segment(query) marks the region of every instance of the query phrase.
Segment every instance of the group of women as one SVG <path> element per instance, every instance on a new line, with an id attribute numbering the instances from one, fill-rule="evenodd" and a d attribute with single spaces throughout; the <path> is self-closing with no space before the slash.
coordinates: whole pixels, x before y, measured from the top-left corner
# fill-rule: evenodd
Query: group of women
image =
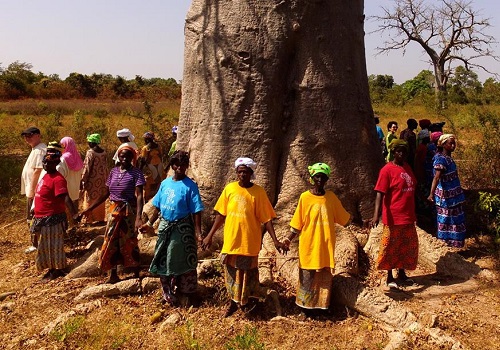
<path id="1" fill-rule="evenodd" d="M 35 205 L 34 231 L 45 237 L 44 232 L 55 233 L 58 238 L 47 238 L 57 243 L 59 255 L 45 254 L 43 238 L 40 242 L 38 268 L 49 268 L 49 277 L 55 278 L 61 275 L 65 265 L 62 235 L 66 227 L 63 203 L 68 204 L 75 219 L 100 220 L 104 202 L 109 198 L 110 206 L 104 241 L 99 258 L 100 269 L 110 271 L 108 283 L 117 283 L 120 279 L 117 272 L 118 265 L 133 269 L 135 276 L 139 276 L 140 261 L 137 234 L 150 228 L 160 218 L 157 243 L 149 271 L 160 276 L 164 302 L 175 305 L 194 296 L 197 288 L 197 249 L 209 249 L 217 229 L 224 225 L 223 246 L 221 252 L 226 288 L 231 301 L 224 315 L 229 316 L 253 298 L 264 299 L 268 291 L 259 285 L 258 271 L 258 257 L 262 242 L 262 228 L 269 233 L 277 250 L 282 253 L 287 252 L 293 239 L 298 235 L 299 271 L 299 282 L 295 303 L 305 310 L 314 309 L 325 309 L 329 307 L 335 261 L 335 223 L 346 226 L 351 217 L 334 193 L 324 188 L 331 174 L 331 168 L 325 163 L 312 164 L 308 169 L 311 189 L 301 194 L 291 222 L 290 235 L 281 242 L 276 236 L 272 222 L 276 215 L 264 189 L 253 182 L 257 165 L 251 158 L 238 158 L 234 165 L 237 180 L 226 185 L 215 205 L 216 218 L 208 234 L 203 238 L 201 230 L 201 214 L 204 208 L 197 185 L 186 174 L 190 156 L 184 151 L 175 151 L 168 162 L 174 175 L 162 181 L 152 199 L 154 213 L 145 224 L 142 220 L 142 210 L 144 202 L 144 186 L 148 183 L 141 169 L 146 165 L 137 159 L 138 153 L 135 148 L 122 144 L 117 152 L 117 166 L 111 169 L 109 176 L 100 166 L 106 163 L 105 152 L 99 147 L 100 139 L 98 134 L 88 136 L 89 148 L 84 162 L 80 165 L 77 160 L 63 155 L 73 149 L 71 137 L 61 140 L 62 145 L 53 144 L 44 161 L 44 168 L 47 172 L 37 190 L 37 196 L 55 202 L 49 215 L 44 211 L 48 205 Z M 417 268 L 418 242 L 415 224 L 415 201 L 416 179 L 407 162 L 409 147 L 406 141 L 394 137 L 388 146 L 392 159 L 381 169 L 375 189 L 376 195 L 374 214 L 369 222 L 372 227 L 377 226 L 381 216 L 384 227 L 377 265 L 379 269 L 387 271 L 387 286 L 394 287 L 410 281 L 405 271 Z M 463 197 L 451 154 L 456 146 L 455 136 L 449 134 L 439 136 L 438 152 L 434 158 L 434 178 L 429 199 L 438 205 L 438 237 L 455 246 L 463 245 L 465 230 L 461 208 Z M 57 165 L 64 160 L 69 171 L 80 171 L 87 207 L 78 215 L 69 188 L 70 180 L 57 171 Z M 141 159 L 155 158 L 154 135 L 153 141 L 147 142 Z M 157 179 L 158 163 L 154 161 L 150 173 Z M 392 273 L 393 269 L 398 269 L 397 279 Z M 47 255 L 54 261 L 45 262 Z M 48 217 L 51 225 L 45 225 Z"/>

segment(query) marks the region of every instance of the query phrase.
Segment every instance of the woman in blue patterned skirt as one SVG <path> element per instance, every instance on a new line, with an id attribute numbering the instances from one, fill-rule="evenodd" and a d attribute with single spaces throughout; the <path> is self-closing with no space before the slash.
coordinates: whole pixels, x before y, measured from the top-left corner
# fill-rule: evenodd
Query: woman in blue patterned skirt
<path id="1" fill-rule="evenodd" d="M 438 141 L 438 151 L 433 159 L 433 167 L 434 177 L 432 182 L 430 194 L 428 199 L 435 203 L 437 211 L 437 238 L 443 240 L 450 246 L 460 248 L 464 246 L 466 230 L 463 206 L 465 199 L 464 193 L 459 180 L 456 164 L 451 156 L 456 147 L 456 137 L 452 134 L 442 134 Z"/>

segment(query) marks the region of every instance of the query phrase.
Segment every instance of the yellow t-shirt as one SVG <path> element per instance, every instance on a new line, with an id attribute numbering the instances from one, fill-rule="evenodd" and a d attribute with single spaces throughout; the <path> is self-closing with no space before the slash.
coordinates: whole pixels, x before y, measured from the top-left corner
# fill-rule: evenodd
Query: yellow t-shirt
<path id="1" fill-rule="evenodd" d="M 309 190 L 301 194 L 299 201 L 290 225 L 293 228 L 301 231 L 299 238 L 299 267 L 303 269 L 314 270 L 325 268 L 325 267 L 334 268 L 335 264 L 334 258 L 335 246 L 335 222 L 343 226 L 349 221 L 350 215 L 344 208 L 340 201 L 334 193 L 330 191 L 326 191 L 325 195 L 321 196 L 313 195 Z"/>
<path id="2" fill-rule="evenodd" d="M 254 184 L 249 188 L 244 188 L 238 185 L 238 182 L 232 182 L 225 187 L 214 208 L 217 212 L 226 217 L 224 227 L 224 241 L 221 253 L 249 256 L 257 256 L 261 248 L 262 238 L 261 224 L 266 223 L 276 217 L 275 212 L 270 202 L 264 189 L 258 185 Z"/>

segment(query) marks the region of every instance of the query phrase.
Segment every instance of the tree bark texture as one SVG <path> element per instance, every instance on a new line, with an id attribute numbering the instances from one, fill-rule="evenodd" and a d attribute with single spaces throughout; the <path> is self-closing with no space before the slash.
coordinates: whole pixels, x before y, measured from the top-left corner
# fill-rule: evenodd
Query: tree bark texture
<path id="1" fill-rule="evenodd" d="M 245 156 L 257 161 L 256 182 L 265 188 L 278 214 L 277 227 L 286 231 L 301 192 L 309 188 L 307 166 L 317 162 L 325 162 L 331 166 L 332 174 L 328 183 L 351 214 L 358 219 L 372 217 L 374 195 L 373 189 L 379 169 L 383 163 L 380 147 L 376 135 L 369 95 L 364 48 L 363 12 L 364 4 L 362 0 L 343 1 L 339 0 L 193 0 L 187 16 L 185 30 L 185 55 L 178 149 L 189 150 L 191 159 L 190 174 L 197 182 L 207 209 L 212 208 L 225 185 L 236 178 L 233 166 L 236 158 Z"/>

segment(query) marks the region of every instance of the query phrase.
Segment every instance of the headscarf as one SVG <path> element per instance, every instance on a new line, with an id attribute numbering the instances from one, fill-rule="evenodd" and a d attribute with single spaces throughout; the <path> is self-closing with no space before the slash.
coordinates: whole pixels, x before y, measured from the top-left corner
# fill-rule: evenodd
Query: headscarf
<path id="1" fill-rule="evenodd" d="M 417 138 L 419 139 L 417 140 L 422 140 L 427 137 L 431 138 L 430 137 L 430 132 L 426 129 L 421 130 L 418 134 Z"/>
<path id="2" fill-rule="evenodd" d="M 125 128 L 124 129 L 118 130 L 116 134 L 118 138 L 123 137 L 128 137 L 129 141 L 133 141 L 135 138 L 135 137 L 131 132 L 129 129 Z"/>
<path id="3" fill-rule="evenodd" d="M 67 164 L 69 169 L 74 171 L 78 171 L 83 168 L 83 162 L 77 149 L 75 141 L 70 137 L 65 137 L 61 139 L 60 144 L 65 148 L 61 157 Z"/>
<path id="4" fill-rule="evenodd" d="M 91 143 L 100 144 L 101 140 L 101 138 L 100 134 L 96 133 L 95 134 L 91 134 L 87 136 L 87 141 Z"/>
<path id="5" fill-rule="evenodd" d="M 178 126 L 173 126 L 172 131 L 173 134 L 177 134 L 178 132 Z"/>
<path id="6" fill-rule="evenodd" d="M 235 169 L 237 169 L 239 165 L 240 166 L 245 166 L 251 169 L 252 171 L 251 179 L 255 179 L 255 170 L 257 165 L 251 158 L 241 157 L 237 159 L 234 164 Z"/>
<path id="7" fill-rule="evenodd" d="M 405 147 L 408 151 L 409 149 L 408 142 L 402 139 L 393 139 L 390 143 L 388 147 L 389 150 L 393 150 L 397 147 Z"/>
<path id="8" fill-rule="evenodd" d="M 436 132 L 432 132 L 430 138 L 431 136 L 431 142 L 436 143 L 440 137 L 440 136 L 444 134 L 443 133 L 438 131 Z"/>
<path id="9" fill-rule="evenodd" d="M 155 138 L 155 134 L 153 132 L 149 131 L 147 132 L 143 135 L 144 140 L 145 139 L 150 139 L 154 140 Z"/>
<path id="10" fill-rule="evenodd" d="M 312 177 L 317 174 L 322 173 L 326 175 L 328 177 L 330 177 L 331 171 L 331 169 L 327 164 L 319 162 L 314 164 L 310 166 L 308 166 L 308 171 L 310 176 L 309 180 L 311 184 L 314 184 Z"/>
<path id="11" fill-rule="evenodd" d="M 58 157 L 59 159 L 61 156 L 63 151 L 63 147 L 56 141 L 52 141 L 48 143 L 48 144 L 46 152 L 48 154 L 52 154 Z"/>
<path id="12" fill-rule="evenodd" d="M 122 145 L 124 146 L 120 146 L 117 151 L 117 155 L 119 155 L 120 152 L 124 150 L 128 150 L 129 151 L 133 154 L 132 165 L 136 166 L 135 165 L 137 161 L 137 156 L 138 158 L 137 152 L 133 147 L 126 145 Z"/>
<path id="13" fill-rule="evenodd" d="M 43 162 L 55 162 L 59 163 L 60 162 L 60 158 L 61 154 L 60 152 L 47 152 L 43 158 Z"/>
<path id="14" fill-rule="evenodd" d="M 439 137 L 439 139 L 437 145 L 441 147 L 449 140 L 452 139 L 456 139 L 455 135 L 453 134 L 444 134 Z"/>
<path id="15" fill-rule="evenodd" d="M 425 129 L 426 129 L 431 125 L 431 121 L 428 119 L 422 119 L 418 121 L 420 128 Z"/>

